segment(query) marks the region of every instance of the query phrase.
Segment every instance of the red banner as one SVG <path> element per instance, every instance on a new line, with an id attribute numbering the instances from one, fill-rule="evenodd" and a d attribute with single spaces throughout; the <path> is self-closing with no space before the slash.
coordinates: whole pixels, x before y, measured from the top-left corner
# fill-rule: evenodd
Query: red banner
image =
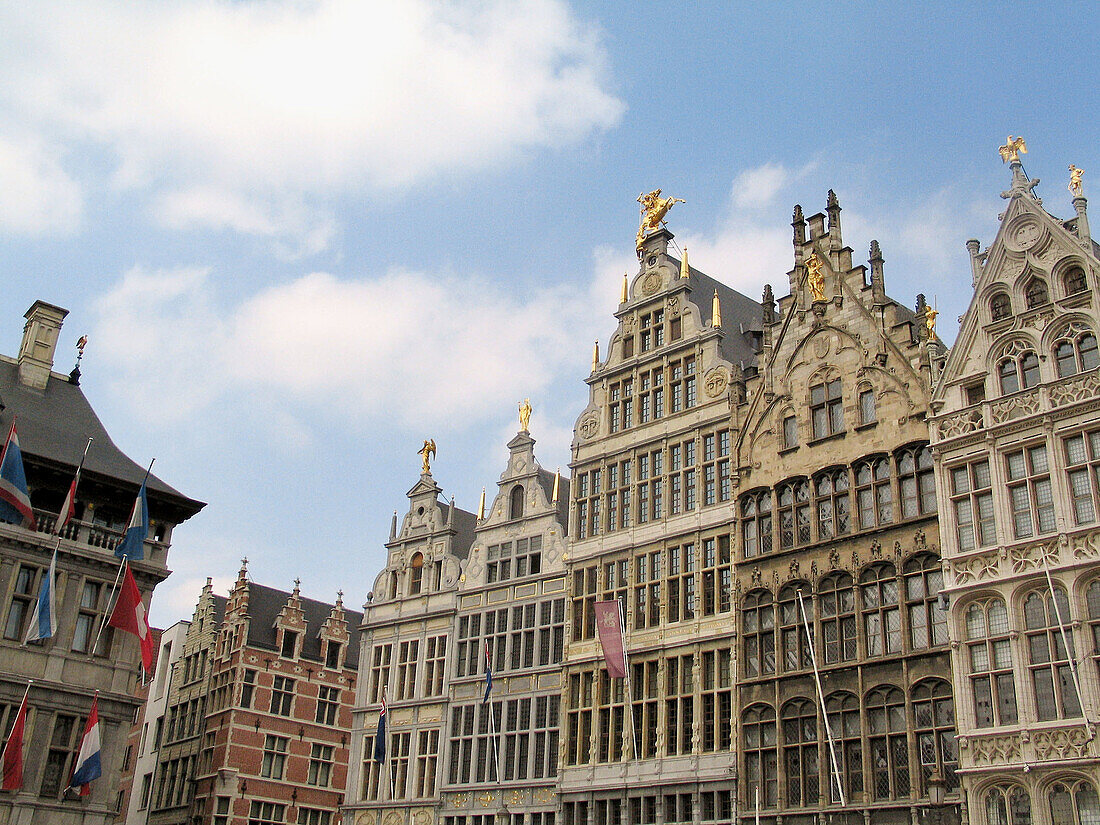
<path id="1" fill-rule="evenodd" d="M 627 665 L 624 645 L 622 619 L 619 600 L 595 601 L 595 617 L 608 675 L 612 678 L 625 678 Z"/>

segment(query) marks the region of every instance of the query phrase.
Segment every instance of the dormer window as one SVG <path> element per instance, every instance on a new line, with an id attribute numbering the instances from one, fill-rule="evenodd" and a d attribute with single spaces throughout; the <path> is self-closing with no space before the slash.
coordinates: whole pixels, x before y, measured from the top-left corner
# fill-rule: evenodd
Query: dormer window
<path id="1" fill-rule="evenodd" d="M 328 640 L 326 650 L 326 667 L 333 669 L 339 669 L 342 647 L 340 642 Z"/>
<path id="2" fill-rule="evenodd" d="M 297 632 L 284 629 L 282 637 L 281 656 L 284 658 L 295 658 L 298 636 Z"/>
<path id="3" fill-rule="evenodd" d="M 524 489 L 522 485 L 517 485 L 512 488 L 510 495 L 510 519 L 516 519 L 521 518 L 524 513 Z"/>
<path id="4" fill-rule="evenodd" d="M 423 554 L 418 552 L 412 558 L 410 566 L 409 585 L 409 595 L 417 595 L 421 593 L 423 582 L 423 571 L 424 559 Z"/>
<path id="5" fill-rule="evenodd" d="M 1035 277 L 1029 282 L 1025 291 L 1025 300 L 1027 308 L 1030 309 L 1043 305 L 1049 302 L 1048 292 L 1046 283 L 1041 278 Z"/>
<path id="6" fill-rule="evenodd" d="M 990 308 L 991 320 L 995 322 L 1010 317 L 1012 313 L 1010 299 L 1007 293 L 1001 292 L 993 296 L 990 301 Z"/>

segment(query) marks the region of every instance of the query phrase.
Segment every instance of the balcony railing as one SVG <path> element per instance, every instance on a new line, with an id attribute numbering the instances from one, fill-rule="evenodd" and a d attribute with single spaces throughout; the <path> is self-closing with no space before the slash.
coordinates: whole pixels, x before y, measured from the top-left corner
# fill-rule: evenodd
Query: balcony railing
<path id="1" fill-rule="evenodd" d="M 123 531 L 107 526 L 73 519 L 69 521 L 60 532 L 61 539 L 72 543 L 112 553 L 123 538 Z M 155 565 L 166 565 L 168 543 L 151 538 L 145 538 L 145 561 Z M 36 533 L 45 536 L 52 536 L 58 516 L 56 512 L 35 509 Z M 15 525 L 5 525 L 19 530 Z"/>

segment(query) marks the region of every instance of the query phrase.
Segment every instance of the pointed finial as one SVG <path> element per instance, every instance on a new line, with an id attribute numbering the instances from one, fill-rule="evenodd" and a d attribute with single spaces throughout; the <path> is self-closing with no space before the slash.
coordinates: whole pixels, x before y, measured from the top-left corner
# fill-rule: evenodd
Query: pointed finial
<path id="1" fill-rule="evenodd" d="M 293 594 L 296 598 L 300 593 L 300 578 L 295 577 L 294 582 L 294 587 Z"/>
<path id="2" fill-rule="evenodd" d="M 773 291 L 770 284 L 765 284 L 762 297 L 762 319 L 765 324 L 769 324 L 774 322 L 775 303 Z"/>
<path id="3" fill-rule="evenodd" d="M 484 485 L 481 492 L 477 516 L 478 521 L 482 521 L 485 519 L 486 491 Z"/>
<path id="4" fill-rule="evenodd" d="M 1082 175 L 1084 170 L 1079 168 L 1072 164 L 1068 167 L 1070 174 L 1070 180 L 1068 188 L 1072 195 L 1076 198 L 1083 197 Z"/>
<path id="5" fill-rule="evenodd" d="M 453 494 L 450 498 L 447 517 L 447 525 L 450 526 L 453 524 L 453 520 L 455 511 L 455 500 Z"/>
<path id="6" fill-rule="evenodd" d="M 712 328 L 721 328 L 722 324 L 720 301 L 717 289 L 715 289 L 712 300 Z"/>
<path id="7" fill-rule="evenodd" d="M 796 204 L 794 208 L 792 221 L 793 233 L 793 240 L 796 250 L 806 241 L 806 226 L 801 206 Z"/>
<path id="8" fill-rule="evenodd" d="M 338 608 L 343 608 L 343 603 L 342 599 L 344 592 L 342 589 L 338 589 L 337 594 L 337 599 L 335 605 Z"/>
<path id="9" fill-rule="evenodd" d="M 242 572 L 247 570 L 248 561 L 247 557 L 243 557 L 241 561 L 241 568 Z"/>
<path id="10" fill-rule="evenodd" d="M 551 502 L 553 504 L 557 504 L 559 500 L 560 470 L 560 467 L 556 469 Z"/>
<path id="11" fill-rule="evenodd" d="M 690 274 L 690 266 L 688 260 L 688 250 L 687 246 L 684 246 L 680 269 L 680 279 L 688 279 Z"/>
<path id="12" fill-rule="evenodd" d="M 839 202 L 834 190 L 830 189 L 827 194 L 827 209 L 839 209 Z"/>
<path id="13" fill-rule="evenodd" d="M 626 303 L 628 300 L 628 273 L 624 272 L 621 290 L 620 303 Z"/>
<path id="14" fill-rule="evenodd" d="M 882 259 L 881 249 L 878 240 L 872 240 L 870 244 L 869 253 L 869 259 L 873 261 Z"/>
<path id="15" fill-rule="evenodd" d="M 599 344 L 597 339 L 594 344 L 593 354 L 592 361 L 592 371 L 595 372 L 598 368 L 600 359 L 599 352 Z"/>
<path id="16" fill-rule="evenodd" d="M 397 512 L 398 511 L 394 510 L 391 521 L 390 538 L 391 541 L 396 539 L 397 531 Z"/>

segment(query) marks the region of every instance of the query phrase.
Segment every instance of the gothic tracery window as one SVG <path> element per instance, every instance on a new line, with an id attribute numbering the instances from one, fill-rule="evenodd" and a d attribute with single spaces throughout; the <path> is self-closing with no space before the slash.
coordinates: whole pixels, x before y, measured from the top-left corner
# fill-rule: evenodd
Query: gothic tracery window
<path id="1" fill-rule="evenodd" d="M 931 553 L 924 553 L 905 562 L 904 577 L 909 623 L 910 648 L 916 650 L 947 644 L 948 640 L 946 612 L 940 607 L 939 594 L 943 588 L 943 576 L 939 558 Z"/>
<path id="2" fill-rule="evenodd" d="M 986 601 L 973 603 L 967 609 L 965 616 L 966 649 L 975 722 L 977 728 L 1016 724 L 1018 717 L 1008 614 L 1004 602 L 996 597 Z"/>
<path id="3" fill-rule="evenodd" d="M 1063 825 L 1092 825 L 1100 821 L 1100 800 L 1094 787 L 1086 779 L 1070 782 L 1056 782 L 1049 791 L 1049 802 L 1051 821 Z"/>
<path id="4" fill-rule="evenodd" d="M 1070 606 L 1064 590 L 1056 587 L 1057 609 L 1049 591 L 1045 588 L 1032 591 L 1024 600 L 1024 613 L 1032 688 L 1039 721 L 1081 716 L 1081 707 L 1075 686 L 1070 658 L 1075 656 L 1072 634 Z"/>
<path id="5" fill-rule="evenodd" d="M 1031 309 L 1040 306 L 1049 302 L 1048 292 L 1046 283 L 1042 278 L 1034 277 L 1027 285 L 1025 291 L 1025 302 L 1028 309 Z"/>
<path id="6" fill-rule="evenodd" d="M 803 619 L 799 602 L 799 590 L 803 590 L 803 601 L 808 617 L 812 621 L 813 604 L 809 594 L 809 585 L 803 581 L 786 585 L 779 594 L 780 628 L 780 639 L 784 672 L 796 671 L 812 667 L 810 644 Z"/>
<path id="7" fill-rule="evenodd" d="M 745 675 L 751 678 L 775 672 L 775 630 L 773 601 L 771 592 L 765 589 L 759 589 L 746 594 L 742 607 L 742 640 Z"/>
<path id="8" fill-rule="evenodd" d="M 1100 354 L 1096 337 L 1091 331 L 1076 324 L 1072 324 L 1054 345 L 1054 356 L 1059 377 L 1068 377 L 1100 366 Z"/>
<path id="9" fill-rule="evenodd" d="M 905 798 L 911 796 L 908 750 L 907 725 L 904 695 L 897 687 L 881 686 L 870 691 L 866 697 L 865 704 L 870 741 L 873 798 L 878 801 Z"/>
<path id="10" fill-rule="evenodd" d="M 900 652 L 902 648 L 901 639 L 901 623 L 898 599 L 898 586 L 894 565 L 888 562 L 881 562 L 865 569 L 860 578 L 861 601 L 864 630 L 868 656 L 879 656 Z"/>
<path id="11" fill-rule="evenodd" d="M 742 717 L 742 729 L 746 775 L 744 803 L 751 806 L 755 803 L 755 789 L 759 789 L 761 806 L 766 807 L 776 807 L 778 800 L 777 757 L 776 736 L 776 719 L 774 709 L 768 705 L 758 704 L 747 708 Z"/>
<path id="12" fill-rule="evenodd" d="M 788 806 L 797 807 L 817 804 L 820 793 L 818 759 L 817 709 L 813 701 L 803 698 L 787 701 L 782 710 L 783 751 L 786 780 L 786 801 Z"/>
<path id="13" fill-rule="evenodd" d="M 1007 293 L 999 292 L 990 299 L 990 313 L 992 321 L 998 321 L 1010 317 L 1012 313 L 1010 299 Z"/>
<path id="14" fill-rule="evenodd" d="M 998 785 L 988 790 L 985 795 L 985 808 L 987 825 L 1032 825 L 1030 797 L 1025 789 L 1017 785 Z"/>
<path id="15" fill-rule="evenodd" d="M 918 758 L 920 765 L 920 796 L 928 796 L 927 780 L 937 769 L 944 780 L 946 790 L 951 791 L 958 787 L 956 772 L 958 761 L 953 697 L 949 683 L 941 679 L 929 679 L 916 684 L 911 693 Z"/>
<path id="16" fill-rule="evenodd" d="M 849 493 L 849 477 L 847 468 L 841 468 L 823 471 L 813 479 L 818 539 L 823 540 L 850 533 L 851 528 Z"/>
<path id="17" fill-rule="evenodd" d="M 819 586 L 818 601 L 821 617 L 824 663 L 829 664 L 857 659 L 857 637 L 854 588 L 852 577 L 847 572 L 837 571 L 823 578 Z"/>

